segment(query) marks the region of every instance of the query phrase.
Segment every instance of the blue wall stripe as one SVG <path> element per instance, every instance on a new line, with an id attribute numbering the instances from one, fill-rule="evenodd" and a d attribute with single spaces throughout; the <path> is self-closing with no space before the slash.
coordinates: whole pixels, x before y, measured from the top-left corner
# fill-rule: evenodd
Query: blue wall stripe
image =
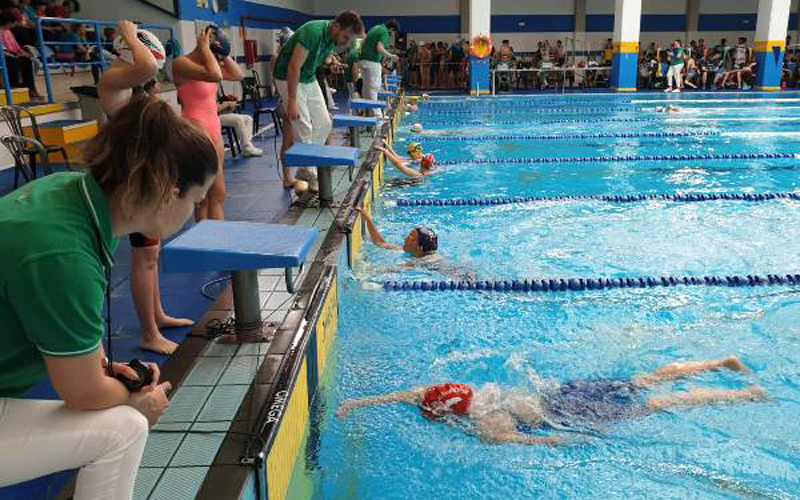
<path id="1" fill-rule="evenodd" d="M 746 14 L 699 14 L 698 31 L 755 31 L 757 22 L 757 14 Z"/>
<path id="2" fill-rule="evenodd" d="M 575 21 L 575 15 L 495 15 L 491 17 L 491 31 L 500 33 L 517 32 L 570 32 L 574 31 Z M 519 25 L 524 22 L 524 26 Z"/>
<path id="3" fill-rule="evenodd" d="M 585 23 L 587 32 L 613 32 L 614 28 L 614 14 L 594 14 L 588 15 L 587 13 Z"/>
<path id="4" fill-rule="evenodd" d="M 641 32 L 682 32 L 686 30 L 686 24 L 687 16 L 682 14 L 676 15 L 641 15 Z"/>

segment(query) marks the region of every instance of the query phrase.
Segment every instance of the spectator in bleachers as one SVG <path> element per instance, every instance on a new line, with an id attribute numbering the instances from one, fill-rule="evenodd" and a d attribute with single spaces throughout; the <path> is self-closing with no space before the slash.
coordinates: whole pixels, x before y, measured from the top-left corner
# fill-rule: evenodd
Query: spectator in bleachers
<path id="1" fill-rule="evenodd" d="M 409 38 L 406 53 L 406 59 L 409 75 L 409 85 L 413 87 L 418 87 L 420 83 L 419 78 L 419 60 L 418 62 L 419 44 L 415 41 Z"/>
<path id="2" fill-rule="evenodd" d="M 730 68 L 733 70 L 739 70 L 745 67 L 749 62 L 749 51 L 745 41 L 747 41 L 746 37 L 739 37 L 737 45 L 730 51 L 731 57 L 731 61 Z"/>
<path id="3" fill-rule="evenodd" d="M 563 67 L 566 63 L 566 53 L 565 48 L 561 40 L 558 40 L 554 49 L 554 61 L 556 65 Z"/>
<path id="4" fill-rule="evenodd" d="M 447 58 L 448 50 L 443 41 L 439 41 L 436 48 L 436 52 L 438 64 L 437 69 L 437 82 L 439 88 L 449 88 L 450 84 L 448 79 L 449 75 L 447 68 L 448 60 Z"/>
<path id="5" fill-rule="evenodd" d="M 8 8 L 0 11 L 0 33 L 2 37 L 9 81 L 12 88 L 17 88 L 21 84 L 29 90 L 30 97 L 34 99 L 41 99 L 35 84 L 33 60 L 32 55 L 21 47 L 17 41 L 12 30 L 20 23 L 23 16 L 19 9 L 13 8 Z"/>
<path id="6" fill-rule="evenodd" d="M 432 56 L 430 44 L 426 44 L 423 42 L 419 42 L 418 58 L 419 62 L 421 87 L 424 89 L 431 89 L 431 64 Z"/>
<path id="7" fill-rule="evenodd" d="M 707 56 L 707 48 L 704 38 L 699 38 L 697 46 L 698 54 L 696 58 L 698 62 L 703 59 Z"/>
<path id="8" fill-rule="evenodd" d="M 686 61 L 685 72 L 685 76 L 684 83 L 693 89 L 697 89 L 699 84 L 700 74 L 696 60 L 692 55 Z"/>
<path id="9" fill-rule="evenodd" d="M 601 65 L 604 66 L 611 66 L 613 59 L 614 48 L 613 45 L 613 40 L 610 38 L 608 38 L 602 52 Z"/>
<path id="10" fill-rule="evenodd" d="M 88 43 L 85 24 L 80 23 L 69 25 L 70 29 L 61 35 L 60 41 L 67 43 L 56 46 L 56 60 L 66 62 L 89 62 L 92 58 L 92 48 Z"/>
<path id="11" fill-rule="evenodd" d="M 457 87 L 461 86 L 461 82 L 463 81 L 462 68 L 461 62 L 462 63 L 464 56 L 463 48 L 460 40 L 456 40 L 449 48 L 448 53 L 448 72 L 450 79 L 451 86 Z"/>

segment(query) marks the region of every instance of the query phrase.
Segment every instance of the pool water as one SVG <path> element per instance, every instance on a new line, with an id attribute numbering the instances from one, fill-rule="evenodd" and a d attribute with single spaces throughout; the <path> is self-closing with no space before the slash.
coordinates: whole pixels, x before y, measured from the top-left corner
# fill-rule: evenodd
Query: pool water
<path id="1" fill-rule="evenodd" d="M 489 498 L 800 498 L 800 295 L 798 287 L 630 289 L 543 294 L 482 292 L 384 292 L 383 280 L 445 279 L 434 270 L 397 270 L 405 257 L 365 244 L 361 263 L 352 273 L 340 266 L 340 319 L 333 374 L 322 395 L 325 405 L 315 460 L 301 473 L 312 482 L 315 499 Z M 800 201 L 678 203 L 665 201 L 614 204 L 597 201 L 546 202 L 489 206 L 395 206 L 398 200 L 592 194 L 797 192 L 800 159 L 532 164 L 448 165 L 420 186 L 386 188 L 375 205 L 375 220 L 390 242 L 399 243 L 416 224 L 432 227 L 439 235 L 440 252 L 452 265 L 485 279 L 796 273 L 800 270 Z M 704 94 L 531 98 L 436 102 L 406 122 L 423 121 L 428 129 L 457 131 L 476 140 L 422 142 L 440 160 L 464 161 L 473 158 L 564 157 L 653 154 L 690 154 L 800 151 L 800 121 L 791 120 L 800 102 L 788 102 L 786 92 L 778 98 L 763 94 Z M 344 400 L 444 382 L 487 383 L 533 391 L 569 380 L 630 377 L 678 360 L 718 358 L 738 354 L 753 373 L 715 372 L 657 387 L 653 395 L 701 386 L 734 389 L 757 383 L 768 391 L 772 401 L 676 410 L 612 424 L 602 435 L 559 447 L 487 445 L 453 427 L 427 421 L 412 407 L 394 404 L 363 408 L 340 420 L 333 411 Z M 724 135 L 674 138 L 622 138 L 495 142 L 479 139 L 483 135 L 597 133 L 688 130 L 719 131 Z M 525 114 L 525 109 L 558 109 L 558 105 L 571 109 L 632 108 L 593 116 L 597 121 L 539 126 L 537 122 L 562 116 Z M 646 110 L 674 99 L 690 111 L 684 115 L 656 115 Z M 476 116 L 487 121 L 520 120 L 515 124 L 469 125 Z M 481 114 L 440 115 L 448 106 Z M 409 134 L 406 125 L 397 136 L 396 149 L 401 150 Z M 655 120 L 646 122 L 602 122 L 614 117 Z M 451 124 L 427 125 L 428 120 L 446 120 Z M 387 165 L 387 178 L 398 175 Z"/>

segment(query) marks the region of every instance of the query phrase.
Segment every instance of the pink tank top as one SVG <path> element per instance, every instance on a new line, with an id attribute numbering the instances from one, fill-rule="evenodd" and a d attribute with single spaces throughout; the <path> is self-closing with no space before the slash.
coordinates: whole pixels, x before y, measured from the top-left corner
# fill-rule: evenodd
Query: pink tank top
<path id="1" fill-rule="evenodd" d="M 194 80 L 190 80 L 178 86 L 177 91 L 182 109 L 182 117 L 195 120 L 201 124 L 207 131 L 214 142 L 221 142 L 221 126 L 217 110 L 217 83 Z"/>

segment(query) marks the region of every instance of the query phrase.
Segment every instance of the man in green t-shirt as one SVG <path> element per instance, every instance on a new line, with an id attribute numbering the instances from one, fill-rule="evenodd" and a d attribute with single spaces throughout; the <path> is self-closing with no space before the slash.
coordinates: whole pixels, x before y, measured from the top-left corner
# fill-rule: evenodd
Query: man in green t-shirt
<path id="1" fill-rule="evenodd" d="M 684 66 L 684 51 L 680 40 L 675 40 L 667 52 L 667 55 L 669 59 L 669 67 L 667 75 L 667 87 L 664 92 L 681 92 L 683 85 L 682 73 Z M 673 88 L 673 82 L 675 83 Z"/>
<path id="2" fill-rule="evenodd" d="M 382 68 L 381 64 L 385 57 L 392 60 L 400 59 L 397 56 L 388 52 L 388 47 L 390 43 L 390 32 L 398 33 L 400 28 L 398 22 L 393 19 L 386 23 L 377 25 L 373 27 L 368 31 L 362 47 L 360 64 L 362 72 L 364 98 L 373 100 L 377 99 L 377 94 L 381 86 Z"/>
<path id="3" fill-rule="evenodd" d="M 274 72 L 275 83 L 284 105 L 294 136 L 291 141 L 283 141 L 282 154 L 292 145 L 294 140 L 321 145 L 325 143 L 332 127 L 332 122 L 320 87 L 316 78 L 317 68 L 326 61 L 332 60 L 334 49 L 342 50 L 348 48 L 356 37 L 363 32 L 363 23 L 358 14 L 352 11 L 345 11 L 333 20 L 317 20 L 308 22 L 301 26 L 282 47 L 277 57 Z M 309 180 L 309 188 L 316 190 L 316 174 L 310 169 L 298 169 L 298 176 Z M 294 176 L 290 169 L 284 168 L 284 184 L 294 183 Z"/>

